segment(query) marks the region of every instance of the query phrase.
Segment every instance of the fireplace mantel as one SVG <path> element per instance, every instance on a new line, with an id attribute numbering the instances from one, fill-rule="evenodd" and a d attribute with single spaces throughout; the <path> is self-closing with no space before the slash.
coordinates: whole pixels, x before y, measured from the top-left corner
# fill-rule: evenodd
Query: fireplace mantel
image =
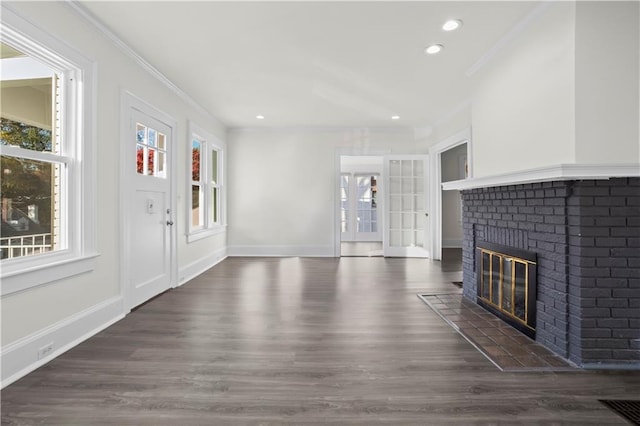
<path id="1" fill-rule="evenodd" d="M 589 165 L 577 164 L 561 164 L 515 172 L 447 182 L 442 184 L 443 190 L 464 190 L 511 185 L 557 181 L 572 180 L 597 180 L 621 177 L 640 177 L 640 163 L 628 164 Z"/>

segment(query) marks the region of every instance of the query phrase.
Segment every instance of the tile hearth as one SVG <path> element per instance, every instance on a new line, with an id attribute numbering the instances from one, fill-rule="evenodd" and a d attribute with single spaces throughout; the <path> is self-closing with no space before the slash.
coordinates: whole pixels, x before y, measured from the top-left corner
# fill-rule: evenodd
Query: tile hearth
<path id="1" fill-rule="evenodd" d="M 461 293 L 445 294 L 421 295 L 417 296 L 422 300 L 483 354 L 502 371 L 561 371 L 574 370 L 575 367 L 543 346 L 534 341 L 481 307 L 468 300 L 463 298 Z"/>

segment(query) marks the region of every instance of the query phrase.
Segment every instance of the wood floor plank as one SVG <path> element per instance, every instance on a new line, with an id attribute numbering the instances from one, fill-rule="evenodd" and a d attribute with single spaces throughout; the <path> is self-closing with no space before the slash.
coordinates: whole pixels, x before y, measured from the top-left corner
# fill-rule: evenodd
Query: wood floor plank
<path id="1" fill-rule="evenodd" d="M 457 425 L 480 424 L 504 425 L 521 424 L 625 425 L 625 421 L 596 400 L 640 398 L 640 372 L 500 372 L 415 295 L 452 291 L 451 281 L 460 280 L 460 273 L 438 263 L 419 259 L 352 258 L 333 259 L 277 258 L 230 258 L 183 286 L 154 299 L 109 328 L 1 391 L 2 424 L 124 425 L 329 424 Z"/>

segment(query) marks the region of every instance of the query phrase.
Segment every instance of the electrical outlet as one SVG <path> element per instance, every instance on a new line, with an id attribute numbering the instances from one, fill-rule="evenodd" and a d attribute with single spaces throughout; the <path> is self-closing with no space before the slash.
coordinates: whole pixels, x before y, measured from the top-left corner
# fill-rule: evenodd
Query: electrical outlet
<path id="1" fill-rule="evenodd" d="M 38 360 L 42 359 L 50 355 L 53 351 L 53 342 L 50 343 L 45 345 L 39 348 L 37 354 Z"/>

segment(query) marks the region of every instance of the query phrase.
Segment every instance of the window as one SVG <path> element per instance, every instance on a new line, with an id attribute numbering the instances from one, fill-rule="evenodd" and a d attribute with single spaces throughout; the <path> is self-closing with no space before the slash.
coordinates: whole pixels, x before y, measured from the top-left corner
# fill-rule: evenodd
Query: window
<path id="1" fill-rule="evenodd" d="M 2 227 L 0 234 L 0 256 L 2 260 L 34 255 L 66 248 L 66 234 L 61 227 L 62 201 L 66 191 L 62 183 L 69 168 L 71 158 L 62 154 L 60 125 L 62 112 L 60 81 L 62 74 L 7 44 L 1 43 L 3 73 L 1 82 L 2 108 L 0 115 L 0 143 L 3 147 L 1 158 L 2 181 L 0 190 Z"/>
<path id="2" fill-rule="evenodd" d="M 166 156 L 167 152 L 166 141 L 166 135 L 152 128 L 136 122 L 136 132 L 137 144 L 136 148 L 137 160 L 137 174 L 152 176 L 160 178 L 166 178 Z"/>
<path id="3" fill-rule="evenodd" d="M 190 137 L 191 141 L 189 157 L 190 161 L 189 167 L 190 179 L 188 211 L 189 225 L 188 241 L 194 241 L 219 232 L 224 228 L 223 218 L 224 214 L 223 203 L 223 152 L 221 146 L 214 143 L 215 138 L 191 122 Z"/>
<path id="4" fill-rule="evenodd" d="M 94 257 L 93 215 L 95 211 L 93 194 L 92 151 L 90 132 L 91 126 L 89 114 L 92 64 L 62 43 L 24 21 L 12 12 L 3 8 L 3 25 L 0 29 L 1 76 L 0 87 L 2 101 L 0 109 L 0 213 L 1 217 L 0 244 L 0 258 L 3 282 L 2 295 L 89 270 L 93 267 L 87 260 Z"/>

